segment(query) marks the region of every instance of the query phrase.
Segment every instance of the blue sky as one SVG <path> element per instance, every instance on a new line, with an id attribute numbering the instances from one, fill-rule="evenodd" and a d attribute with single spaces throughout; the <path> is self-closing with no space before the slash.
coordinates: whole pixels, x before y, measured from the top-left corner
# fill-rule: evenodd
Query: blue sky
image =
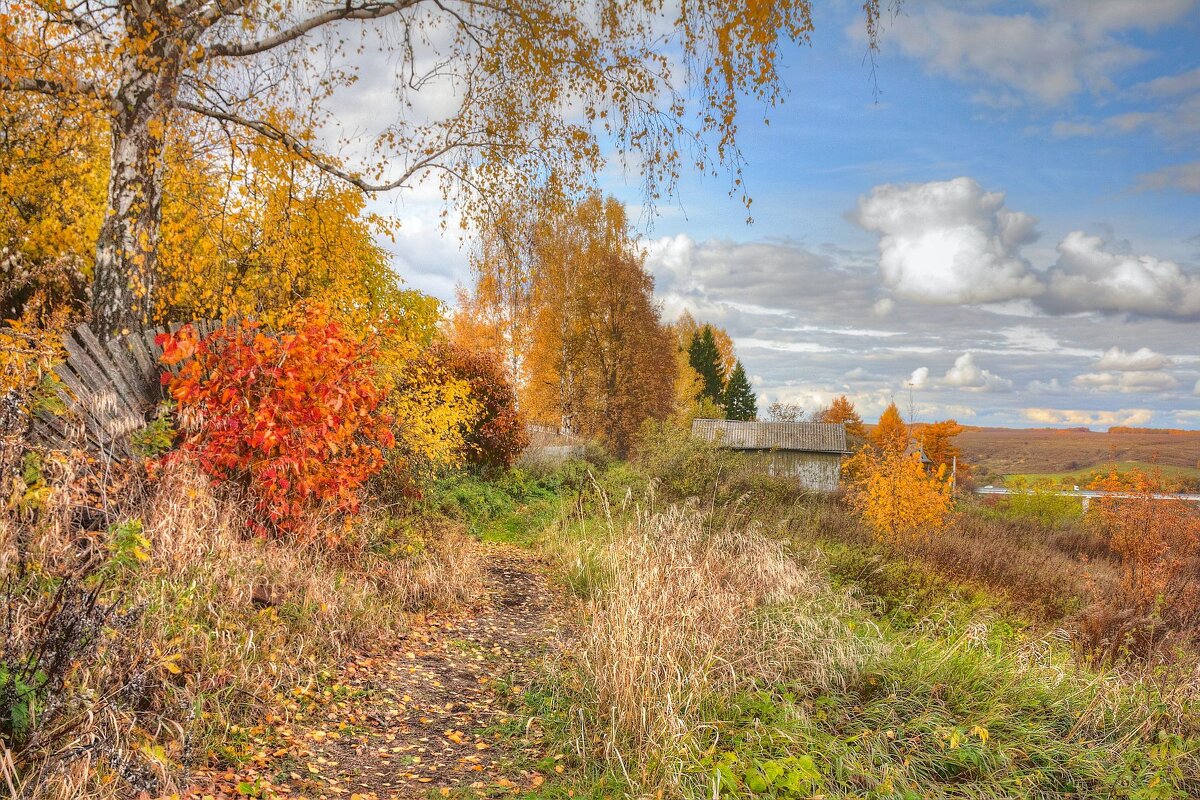
<path id="1" fill-rule="evenodd" d="M 875 97 L 856 2 L 818 2 L 812 46 L 788 48 L 784 60 L 789 97 L 764 128 L 759 108 L 748 107 L 740 130 L 755 223 L 747 227 L 744 210 L 723 181 L 689 175 L 643 235 L 667 319 L 685 308 L 730 330 L 763 404 L 778 399 L 815 407 L 845 392 L 871 417 L 894 396 L 906 402 L 911 383 L 921 418 L 954 416 L 969 424 L 1106 426 L 1112 424 L 1200 427 L 1200 53 L 1200 0 L 1064 0 L 1060 2 L 908 2 L 883 31 Z M 442 239 L 421 204 L 392 199 L 386 205 L 405 225 L 397 247 L 397 267 L 410 283 L 451 301 L 454 282 L 466 280 L 466 256 L 452 240 Z M 640 205 L 639 189 L 612 171 L 601 185 L 634 207 Z"/>

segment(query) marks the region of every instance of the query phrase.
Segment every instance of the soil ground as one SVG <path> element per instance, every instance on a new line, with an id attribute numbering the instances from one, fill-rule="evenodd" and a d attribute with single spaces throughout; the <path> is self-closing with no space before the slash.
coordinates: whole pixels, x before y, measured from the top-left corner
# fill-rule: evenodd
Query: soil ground
<path id="1" fill-rule="evenodd" d="M 300 693 L 296 702 L 302 710 L 291 723 L 268 719 L 264 726 L 244 731 L 249 757 L 238 769 L 207 776 L 187 797 L 242 797 L 351 798 L 355 800 L 438 797 L 494 797 L 538 788 L 555 770 L 555 754 L 542 751 L 535 726 L 527 729 L 513 713 L 513 696 L 519 693 L 532 665 L 567 646 L 570 634 L 567 596 L 548 582 L 545 565 L 528 551 L 508 545 L 486 544 L 486 583 L 476 607 L 453 614 L 417 617 L 404 640 L 349 658 L 323 689 Z"/>

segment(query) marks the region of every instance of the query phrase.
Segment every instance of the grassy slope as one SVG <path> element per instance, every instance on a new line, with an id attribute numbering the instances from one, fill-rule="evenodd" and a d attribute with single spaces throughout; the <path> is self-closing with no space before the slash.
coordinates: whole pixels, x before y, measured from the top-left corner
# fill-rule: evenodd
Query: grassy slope
<path id="1" fill-rule="evenodd" d="M 553 670 L 545 685 L 524 696 L 530 718 L 559 732 L 563 748 L 576 754 L 566 780 L 548 785 L 536 796 L 618 796 L 627 792 L 653 792 L 662 772 L 654 758 L 673 763 L 680 777 L 664 791 L 705 796 L 756 797 L 1134 797 L 1188 797 L 1200 794 L 1196 707 L 1181 707 L 1183 694 L 1169 687 L 1124 681 L 1079 667 L 1062 641 L 1030 632 L 1046 609 L 1027 607 L 1019 596 L 977 581 L 951 578 L 937 562 L 901 557 L 872 545 L 822 533 L 822 520 L 796 511 L 775 487 L 768 487 L 766 501 L 742 490 L 715 502 L 713 524 L 727 524 L 731 516 L 788 538 L 797 557 L 810 560 L 813 544 L 823 551 L 823 572 L 832 577 L 835 590 L 852 592 L 862 603 L 851 625 L 876 643 L 844 685 L 813 691 L 783 682 L 710 696 L 695 736 L 683 744 L 663 742 L 656 755 L 633 764 L 612 758 L 621 746 L 622 733 L 606 723 L 604 710 L 589 706 L 587 671 L 572 663 Z M 592 510 L 556 527 L 557 534 L 540 542 L 571 574 L 563 576 L 584 595 L 594 597 L 608 585 L 600 545 L 612 529 L 597 515 L 604 509 L 593 501 Z"/>

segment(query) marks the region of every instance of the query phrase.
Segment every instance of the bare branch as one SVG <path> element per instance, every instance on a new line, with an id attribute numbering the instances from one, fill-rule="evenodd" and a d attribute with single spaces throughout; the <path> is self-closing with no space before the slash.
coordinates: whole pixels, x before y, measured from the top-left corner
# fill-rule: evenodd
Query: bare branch
<path id="1" fill-rule="evenodd" d="M 371 3 L 360 6 L 350 6 L 334 9 L 307 19 L 268 37 L 256 41 L 240 43 L 217 43 L 205 48 L 205 58 L 216 57 L 237 57 L 253 55 L 265 52 L 297 39 L 318 28 L 331 23 L 344 20 L 374 20 L 389 16 L 417 5 L 421 0 L 391 0 L 387 2 Z"/>
<path id="2" fill-rule="evenodd" d="M 472 145 L 466 141 L 453 141 L 426 153 L 399 176 L 384 183 L 372 183 L 359 175 L 344 169 L 327 156 L 317 152 L 293 135 L 265 121 L 246 118 L 232 113 L 182 100 L 176 100 L 174 106 L 218 121 L 243 127 L 280 144 L 314 167 L 367 193 L 385 192 L 404 186 L 417 175 L 437 165 L 438 159 L 457 148 Z"/>

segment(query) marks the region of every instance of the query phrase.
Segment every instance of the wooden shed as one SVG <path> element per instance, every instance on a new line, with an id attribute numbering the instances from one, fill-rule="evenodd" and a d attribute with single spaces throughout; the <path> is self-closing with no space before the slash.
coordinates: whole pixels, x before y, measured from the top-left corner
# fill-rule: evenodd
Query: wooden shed
<path id="1" fill-rule="evenodd" d="M 848 453 L 845 428 L 842 424 L 789 422 L 752 422 L 706 419 L 695 419 L 692 428 L 692 435 L 742 453 L 750 466 L 767 474 L 793 478 L 806 488 L 828 491 L 836 490 L 839 484 L 842 459 Z"/>

